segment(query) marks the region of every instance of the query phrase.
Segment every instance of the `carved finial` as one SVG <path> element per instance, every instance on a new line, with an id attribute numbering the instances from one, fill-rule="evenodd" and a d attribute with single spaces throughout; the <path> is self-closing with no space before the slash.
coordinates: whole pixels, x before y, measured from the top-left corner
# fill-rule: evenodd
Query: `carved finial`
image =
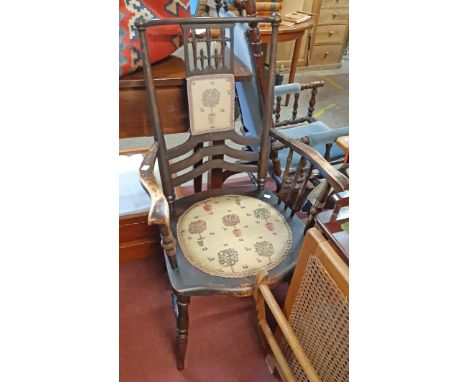
<path id="1" fill-rule="evenodd" d="M 273 18 L 272 25 L 280 25 L 282 20 L 282 19 L 279 13 L 276 12 L 272 14 L 272 20 Z"/>

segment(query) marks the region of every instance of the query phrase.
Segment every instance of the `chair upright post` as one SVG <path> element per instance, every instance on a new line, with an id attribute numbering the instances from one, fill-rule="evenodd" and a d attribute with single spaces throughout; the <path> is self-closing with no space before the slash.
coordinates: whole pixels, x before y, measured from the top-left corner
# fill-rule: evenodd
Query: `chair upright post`
<path id="1" fill-rule="evenodd" d="M 137 28 L 140 35 L 142 57 L 144 63 L 143 68 L 146 88 L 147 100 L 149 107 L 150 120 L 153 132 L 154 138 L 159 144 L 158 151 L 158 155 L 159 167 L 163 190 L 169 205 L 172 206 L 175 200 L 174 189 L 171 178 L 167 160 L 167 150 L 163 132 L 161 128 L 157 106 L 156 102 L 155 89 L 152 76 L 151 65 L 148 49 L 146 31 L 146 27 L 138 26 Z"/>
<path id="2" fill-rule="evenodd" d="M 281 16 L 277 13 L 272 15 L 273 20 L 272 23 L 272 30 L 269 63 L 269 71 L 266 94 L 264 106 L 264 114 L 261 140 L 261 144 L 259 161 L 257 178 L 258 180 L 258 190 L 263 191 L 265 184 L 267 175 L 269 154 L 271 141 L 269 132 L 273 122 L 272 116 L 275 74 L 278 29 L 281 22 Z"/>

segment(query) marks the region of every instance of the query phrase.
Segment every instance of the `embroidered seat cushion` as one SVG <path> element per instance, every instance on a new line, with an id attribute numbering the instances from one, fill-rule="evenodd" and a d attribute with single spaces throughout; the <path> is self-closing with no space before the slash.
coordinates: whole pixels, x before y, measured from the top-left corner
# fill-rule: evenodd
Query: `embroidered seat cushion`
<path id="1" fill-rule="evenodd" d="M 225 277 L 242 277 L 254 275 L 261 269 L 271 269 L 280 263 L 288 253 L 291 246 L 292 235 L 288 224 L 280 212 L 270 205 L 256 198 L 239 195 L 226 195 L 209 199 L 196 203 L 183 213 L 178 222 L 177 229 L 178 241 L 185 256 L 192 265 L 211 275 Z"/>

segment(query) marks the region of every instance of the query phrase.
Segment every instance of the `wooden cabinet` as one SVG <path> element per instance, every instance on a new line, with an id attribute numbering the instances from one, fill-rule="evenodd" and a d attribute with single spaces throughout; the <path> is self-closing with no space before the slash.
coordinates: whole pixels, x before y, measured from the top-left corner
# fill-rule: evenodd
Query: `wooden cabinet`
<path id="1" fill-rule="evenodd" d="M 346 44 L 348 32 L 349 8 L 349 0 L 283 0 L 283 6 L 280 12 L 283 16 L 288 4 L 287 11 L 300 9 L 307 12 L 311 12 L 317 14 L 315 26 L 304 35 L 299 56 L 298 67 L 313 67 L 319 69 L 337 68 L 341 66 L 341 60 Z M 293 53 L 294 42 L 279 43 L 277 53 L 277 66 L 279 69 L 282 65 L 286 68 L 290 67 Z"/>
<path id="2" fill-rule="evenodd" d="M 312 33 L 312 38 L 310 44 L 310 65 L 315 68 L 337 68 L 341 66 L 341 61 L 346 44 L 348 32 L 349 14 L 349 0 L 313 0 L 311 10 L 318 15 L 318 22 Z"/>

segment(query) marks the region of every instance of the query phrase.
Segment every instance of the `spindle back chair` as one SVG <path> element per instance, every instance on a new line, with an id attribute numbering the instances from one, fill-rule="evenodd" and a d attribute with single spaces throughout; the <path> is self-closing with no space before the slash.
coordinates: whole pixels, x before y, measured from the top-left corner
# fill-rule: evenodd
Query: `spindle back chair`
<path id="1" fill-rule="evenodd" d="M 191 295 L 214 295 L 252 296 L 257 269 L 269 269 L 271 285 L 277 283 L 293 270 L 302 240 L 304 223 L 294 214 L 276 209 L 277 196 L 265 189 L 269 164 L 270 145 L 272 138 L 280 139 L 324 176 L 331 186 L 340 191 L 347 187 L 347 179 L 333 168 L 314 150 L 271 129 L 272 119 L 275 55 L 278 29 L 281 19 L 278 14 L 270 18 L 254 18 L 250 17 L 169 19 L 142 21 L 135 23 L 140 34 L 148 103 L 155 142 L 140 165 L 140 180 L 152 199 L 147 223 L 159 225 L 169 278 L 173 289 L 173 301 L 176 318 L 176 356 L 178 369 L 184 368 L 188 334 L 188 308 Z M 156 103 L 145 31 L 154 25 L 178 24 L 183 30 L 185 60 L 191 124 L 191 134 L 188 141 L 168 150 L 159 121 L 159 111 Z M 232 64 L 235 50 L 233 29 L 236 23 L 260 23 L 272 23 L 272 35 L 270 69 L 263 108 L 268 118 L 263 119 L 260 138 L 250 138 L 239 134 L 233 129 L 234 113 L 220 114 L 233 100 Z M 229 187 L 222 183 L 232 175 L 241 172 L 256 173 L 256 183 L 248 186 Z M 196 193 L 177 200 L 174 188 L 193 179 Z M 221 182 L 209 184 L 209 190 L 201 192 L 200 188 L 203 173 L 221 172 Z M 245 146 L 259 146 L 259 152 L 249 152 L 229 145 L 226 141 Z M 161 191 L 154 173 L 156 158 L 162 184 Z M 235 158 L 237 162 L 228 161 L 226 157 Z M 205 109 L 214 109 L 208 114 Z M 225 126 L 220 120 L 229 122 Z M 286 207 L 294 204 L 290 201 Z"/>

